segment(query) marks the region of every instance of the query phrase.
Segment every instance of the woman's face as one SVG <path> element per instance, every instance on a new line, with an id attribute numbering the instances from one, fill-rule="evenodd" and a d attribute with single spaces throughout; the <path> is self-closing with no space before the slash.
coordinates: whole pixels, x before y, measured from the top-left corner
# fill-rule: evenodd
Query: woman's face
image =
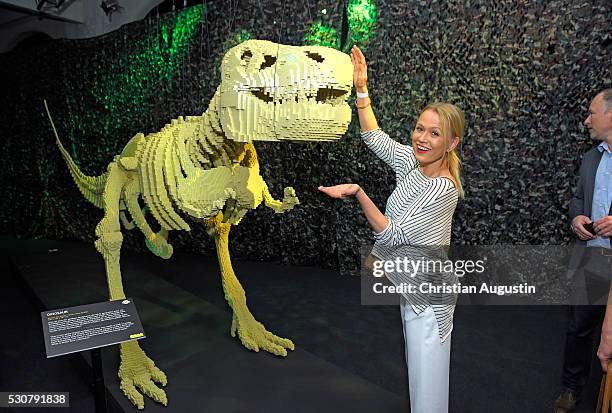
<path id="1" fill-rule="evenodd" d="M 447 139 L 443 136 L 439 116 L 434 110 L 427 110 L 420 115 L 412 135 L 412 144 L 416 159 L 422 164 L 429 164 L 443 158 L 447 151 Z"/>

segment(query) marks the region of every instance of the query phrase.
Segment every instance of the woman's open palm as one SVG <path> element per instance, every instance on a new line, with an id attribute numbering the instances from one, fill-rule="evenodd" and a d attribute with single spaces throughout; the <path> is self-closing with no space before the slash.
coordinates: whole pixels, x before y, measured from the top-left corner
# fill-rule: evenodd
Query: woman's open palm
<path id="1" fill-rule="evenodd" d="M 351 59 L 354 69 L 353 76 L 355 89 L 360 92 L 364 92 L 366 90 L 367 76 L 367 66 L 365 58 L 363 54 L 359 48 L 355 44 L 351 51 Z"/>
<path id="2" fill-rule="evenodd" d="M 359 185 L 355 184 L 339 184 L 341 185 L 330 186 L 332 187 L 319 186 L 319 190 L 324 193 L 333 198 L 341 199 L 345 199 L 346 197 L 356 195 L 359 190 L 361 189 Z"/>

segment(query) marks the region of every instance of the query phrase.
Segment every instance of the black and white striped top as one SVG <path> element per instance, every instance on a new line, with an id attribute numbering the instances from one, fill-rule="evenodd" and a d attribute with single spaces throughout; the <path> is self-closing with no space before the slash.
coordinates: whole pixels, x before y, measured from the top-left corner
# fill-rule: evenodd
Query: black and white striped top
<path id="1" fill-rule="evenodd" d="M 429 246 L 446 246 L 450 245 L 452 218 L 458 199 L 458 193 L 452 181 L 445 177 L 429 178 L 421 172 L 412 147 L 398 143 L 379 128 L 361 134 L 363 141 L 375 154 L 392 168 L 396 175 L 396 187 L 388 199 L 385 212 L 390 224 L 382 231 L 374 234 L 375 242 L 374 251 L 403 246 L 410 248 Z M 455 297 L 447 294 L 439 297 L 433 301 L 431 296 L 410 294 L 404 296 L 418 315 L 431 304 L 436 317 L 441 342 L 451 334 Z M 453 284 L 456 280 L 455 274 L 430 272 L 425 273 L 421 272 L 415 277 L 411 277 L 407 274 L 395 274 L 387 277 L 396 285 L 402 282 L 416 284 L 424 282 Z M 435 254 L 440 259 L 439 251 Z"/>

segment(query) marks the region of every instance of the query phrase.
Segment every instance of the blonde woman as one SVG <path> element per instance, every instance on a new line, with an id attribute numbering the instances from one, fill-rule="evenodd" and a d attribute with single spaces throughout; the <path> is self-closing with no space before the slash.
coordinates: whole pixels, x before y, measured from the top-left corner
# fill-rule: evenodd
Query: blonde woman
<path id="1" fill-rule="evenodd" d="M 419 116 L 412 134 L 412 145 L 403 145 L 393 140 L 379 128 L 372 109 L 367 87 L 367 65 L 363 54 L 355 45 L 350 53 L 354 68 L 354 85 L 357 92 L 356 102 L 363 141 L 375 154 L 392 168 L 396 175 L 396 187 L 387 201 L 385 215 L 380 211 L 358 184 L 344 184 L 318 188 L 330 197 L 342 199 L 353 196 L 357 199 L 374 233 L 375 245 L 386 247 L 403 245 L 420 246 L 445 246 L 450 245 L 452 218 L 459 197 L 464 197 L 460 176 L 460 161 L 455 149 L 462 138 L 465 120 L 462 110 L 449 103 L 433 103 L 428 105 Z M 403 299 L 400 307 L 403 324 L 409 380 L 411 413 L 444 413 L 448 411 L 449 368 L 452 325 L 454 304 L 444 305 L 422 304 L 428 300 L 419 301 L 418 297 L 409 304 Z"/>

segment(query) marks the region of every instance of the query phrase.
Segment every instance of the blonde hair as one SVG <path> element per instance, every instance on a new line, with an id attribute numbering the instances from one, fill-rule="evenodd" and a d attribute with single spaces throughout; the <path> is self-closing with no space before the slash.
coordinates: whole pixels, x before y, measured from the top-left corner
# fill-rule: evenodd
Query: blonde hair
<path id="1" fill-rule="evenodd" d="M 447 141 L 447 145 L 450 145 L 450 140 L 457 136 L 460 143 L 463 137 L 465 122 L 465 116 L 462 110 L 453 104 L 442 102 L 435 102 L 427 105 L 423 110 L 421 114 L 428 110 L 431 110 L 438 114 L 440 119 L 442 132 Z M 460 176 L 461 168 L 461 162 L 455 147 L 448 154 L 448 167 L 457 184 L 457 188 L 460 199 L 465 196 Z"/>

